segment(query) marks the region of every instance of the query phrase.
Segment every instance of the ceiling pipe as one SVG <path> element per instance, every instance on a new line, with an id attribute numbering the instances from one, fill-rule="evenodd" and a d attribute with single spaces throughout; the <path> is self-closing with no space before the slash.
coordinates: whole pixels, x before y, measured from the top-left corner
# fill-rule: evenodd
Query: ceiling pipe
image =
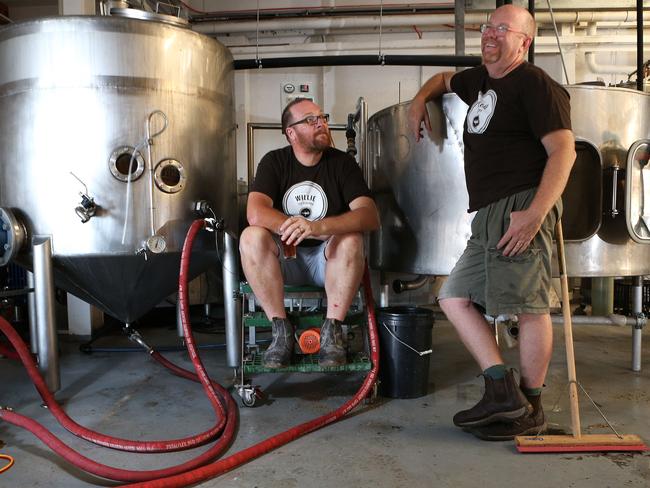
<path id="1" fill-rule="evenodd" d="M 643 40 L 644 36 L 643 25 L 643 0 L 637 0 L 636 3 L 637 29 L 637 66 L 636 70 L 637 76 L 636 89 L 643 92 L 644 75 L 643 66 L 644 62 L 643 55 Z"/>
<path id="2" fill-rule="evenodd" d="M 378 28 L 380 20 L 378 15 L 373 16 L 311 17 L 288 18 L 265 20 L 260 20 L 259 24 L 255 21 L 202 21 L 196 18 L 192 26 L 193 30 L 208 35 L 220 35 L 242 33 L 255 33 L 259 27 L 259 32 L 295 31 L 300 29 L 305 30 L 324 30 Z M 594 22 L 621 23 L 635 23 L 637 17 L 636 10 L 617 10 L 615 11 L 567 11 L 555 13 L 556 22 L 573 24 Z M 383 15 L 381 21 L 384 29 L 398 27 L 411 29 L 415 24 L 418 28 L 438 26 L 455 25 L 455 14 L 414 14 L 412 15 Z M 489 13 L 485 12 L 465 13 L 465 23 L 477 25 L 488 21 Z M 551 22 L 550 12 L 544 12 L 536 13 L 536 20 L 538 24 L 546 24 Z M 650 21 L 650 11 L 644 11 L 644 18 Z"/>
<path id="3" fill-rule="evenodd" d="M 335 42 L 319 42 L 292 44 L 279 43 L 275 44 L 263 44 L 257 47 L 253 44 L 244 46 L 226 45 L 236 59 L 255 57 L 267 57 L 271 56 L 286 57 L 290 55 L 303 55 L 307 56 L 349 54 L 372 54 L 377 56 L 377 41 L 339 41 Z M 600 35 L 596 37 L 585 35 L 578 35 L 559 39 L 561 44 L 571 49 L 580 46 L 583 50 L 600 51 L 623 51 L 634 52 L 636 48 L 636 36 L 628 35 Z M 401 39 L 382 42 L 382 51 L 385 53 L 398 54 L 405 51 L 407 54 L 448 55 L 454 50 L 454 38 L 436 38 L 435 39 L 409 40 Z M 557 44 L 554 37 L 545 36 L 537 38 L 536 54 L 557 54 Z M 480 56 L 480 38 L 476 37 L 466 38 L 466 52 Z"/>
<path id="4" fill-rule="evenodd" d="M 455 38 L 455 55 L 460 56 L 465 55 L 465 21 L 464 2 L 456 1 L 455 4 L 454 14 Z"/>
<path id="5" fill-rule="evenodd" d="M 371 65 L 415 66 L 477 66 L 481 64 L 481 58 L 477 56 L 426 55 L 383 55 L 372 54 L 368 55 L 352 55 L 288 57 L 245 59 L 234 60 L 234 70 L 265 68 L 309 67 L 316 66 Z"/>
<path id="6" fill-rule="evenodd" d="M 585 61 L 588 68 L 593 74 L 602 75 L 627 74 L 634 71 L 635 67 L 631 65 L 601 64 L 597 63 L 596 58 L 596 52 L 588 51 L 585 54 Z M 597 27 L 595 23 L 590 23 L 587 27 L 587 32 L 588 36 L 595 36 L 597 32 Z"/>

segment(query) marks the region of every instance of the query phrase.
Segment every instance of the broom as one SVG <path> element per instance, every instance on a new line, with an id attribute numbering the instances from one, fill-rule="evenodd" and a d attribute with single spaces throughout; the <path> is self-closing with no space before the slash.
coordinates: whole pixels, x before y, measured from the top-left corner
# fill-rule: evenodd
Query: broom
<path id="1" fill-rule="evenodd" d="M 573 343 L 571 313 L 570 308 L 562 226 L 559 218 L 555 228 L 558 259 L 560 273 L 565 343 L 569 385 L 572 435 L 553 435 L 519 436 L 515 437 L 517 451 L 526 453 L 553 452 L 627 451 L 647 451 L 647 447 L 638 435 L 621 435 L 610 425 L 615 434 L 598 434 L 582 435 L 581 431 L 579 411 L 576 373 Z"/>

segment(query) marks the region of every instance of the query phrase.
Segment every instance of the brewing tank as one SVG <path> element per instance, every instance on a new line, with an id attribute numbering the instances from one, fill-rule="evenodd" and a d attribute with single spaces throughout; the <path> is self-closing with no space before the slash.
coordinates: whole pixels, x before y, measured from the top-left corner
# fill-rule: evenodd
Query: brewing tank
<path id="1" fill-rule="evenodd" d="M 13 24 L 0 30 L 0 207 L 11 209 L 23 224 L 28 236 L 51 236 L 56 284 L 124 321 L 133 321 L 177 288 L 179 256 L 185 234 L 194 217 L 194 202 L 206 200 L 228 231 L 237 232 L 235 137 L 232 58 L 227 49 L 216 41 L 178 25 L 130 18 L 85 16 L 48 18 Z M 213 235 L 198 238 L 191 274 L 196 275 L 217 262 Z M 20 264 L 32 266 L 28 245 L 15 258 Z"/>
<path id="2" fill-rule="evenodd" d="M 431 133 L 425 133 L 423 139 L 417 142 L 407 127 L 408 102 L 389 107 L 374 114 L 368 121 L 368 161 L 372 193 L 378 207 L 381 223 L 380 229 L 371 235 L 369 256 L 371 267 L 385 271 L 435 275 L 447 275 L 460 257 L 471 234 L 470 225 L 473 214 L 467 213 L 469 203 L 464 174 L 462 133 L 467 106 L 456 94 L 446 94 L 440 99 L 428 103 L 427 108 L 432 127 Z"/>
<path id="3" fill-rule="evenodd" d="M 575 85 L 566 87 L 571 97 L 571 117 L 577 157 L 563 195 L 564 208 L 563 221 L 568 275 L 584 277 L 635 276 L 650 274 L 650 111 L 650 94 L 622 88 Z M 462 133 L 467 106 L 453 93 L 426 104 L 433 129 L 417 144 L 407 128 L 407 103 L 392 106 L 373 115 L 368 122 L 368 143 L 370 184 L 380 212 L 381 229 L 372 235 L 370 245 L 370 263 L 374 268 L 386 271 L 436 275 L 448 275 L 469 239 L 471 215 L 467 214 L 468 200 L 464 178 Z"/>
<path id="4" fill-rule="evenodd" d="M 571 98 L 571 117 L 573 132 L 579 144 L 587 145 L 597 150 L 584 155 L 584 164 L 599 158 L 600 172 L 584 172 L 582 188 L 565 192 L 565 213 L 570 212 L 572 216 L 564 219 L 566 229 L 592 218 L 594 208 L 598 208 L 599 225 L 591 237 L 566 243 L 567 272 L 570 276 L 599 277 L 644 275 L 650 273 L 650 231 L 644 221 L 644 215 L 650 226 L 650 169 L 647 165 L 650 140 L 650 94 L 629 89 L 581 85 L 566 86 Z M 593 192 L 584 192 L 584 187 L 594 184 L 588 181 L 600 183 L 602 190 L 602 202 L 600 207 L 593 197 Z M 576 205 L 566 205 L 571 192 Z"/>

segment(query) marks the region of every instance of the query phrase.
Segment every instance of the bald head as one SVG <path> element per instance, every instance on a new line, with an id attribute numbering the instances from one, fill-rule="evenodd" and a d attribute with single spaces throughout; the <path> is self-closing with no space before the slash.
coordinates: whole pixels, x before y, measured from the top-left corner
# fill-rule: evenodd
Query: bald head
<path id="1" fill-rule="evenodd" d="M 490 22 L 495 25 L 502 23 L 505 23 L 511 27 L 525 33 L 529 38 L 534 38 L 536 29 L 536 24 L 534 19 L 528 10 L 522 7 L 510 4 L 497 8 L 490 16 Z"/>

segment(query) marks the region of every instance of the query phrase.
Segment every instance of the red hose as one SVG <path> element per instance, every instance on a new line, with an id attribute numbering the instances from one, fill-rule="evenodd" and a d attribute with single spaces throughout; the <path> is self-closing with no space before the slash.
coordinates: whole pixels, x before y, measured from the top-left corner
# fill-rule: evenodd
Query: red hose
<path id="1" fill-rule="evenodd" d="M 203 445 L 216 438 L 223 430 L 226 420 L 226 413 L 214 390 L 206 391 L 208 397 L 219 420 L 213 427 L 202 433 L 189 437 L 171 440 L 134 441 L 105 435 L 83 427 L 70 418 L 57 402 L 54 396 L 48 389 L 28 351 L 22 340 L 8 323 L 0 328 L 7 336 L 17 352 L 38 392 L 56 419 L 62 426 L 75 435 L 95 444 L 114 449 L 135 452 L 154 453 L 179 451 Z M 202 221 L 196 221 L 194 228 L 185 243 L 190 251 L 195 237 L 203 225 Z M 185 274 L 185 282 L 187 278 L 188 268 L 186 265 Z M 193 341 L 188 347 L 196 348 Z M 191 336 L 191 332 L 186 331 L 186 336 Z M 182 284 L 184 280 L 182 276 L 179 280 Z"/>
<path id="2" fill-rule="evenodd" d="M 198 377 L 192 373 L 177 366 L 163 358 L 156 352 L 154 358 L 172 369 L 174 373 L 193 379 L 205 378 L 208 383 L 208 388 L 204 387 L 216 409 L 222 412 L 227 411 L 224 434 L 215 445 L 196 458 L 177 466 L 164 469 L 141 472 L 115 468 L 103 465 L 81 455 L 67 446 L 37 422 L 11 411 L 0 409 L 0 419 L 29 430 L 46 444 L 72 464 L 90 473 L 110 479 L 121 481 L 141 481 L 171 476 L 200 466 L 219 455 L 230 443 L 234 434 L 236 422 L 236 406 L 230 394 L 217 383 L 210 380 L 200 361 L 193 361 L 195 368 L 202 372 Z M 28 357 L 28 352 L 17 334 L 7 322 L 0 318 L 0 328 L 15 347 L 26 366 L 32 366 L 36 376 L 35 380 L 41 383 L 45 391 L 51 396 L 32 361 Z M 190 357 L 198 358 L 186 314 L 182 317 L 187 346 L 190 352 Z M 203 225 L 202 221 L 196 221 L 190 229 L 183 251 L 189 253 L 195 236 Z M 182 267 L 180 281 L 185 285 L 187 281 L 188 265 Z M 225 410 L 219 398 L 225 398 L 227 405 Z M 187 300 L 187 293 L 183 294 Z"/>
<path id="3" fill-rule="evenodd" d="M 93 443 L 114 449 L 150 453 L 178 451 L 205 444 L 219 435 L 225 424 L 225 412 L 221 404 L 216 405 L 212 402 L 219 419 L 216 425 L 207 431 L 192 437 L 166 441 L 134 441 L 108 436 L 83 427 L 70 418 L 56 400 L 54 396 L 48 389 L 29 351 L 20 337 L 6 320 L 0 317 L 0 329 L 10 341 L 27 371 L 38 392 L 52 414 L 62 426 L 75 435 Z"/>
<path id="4" fill-rule="evenodd" d="M 181 260 L 181 271 L 179 281 L 179 300 L 181 320 L 190 357 L 196 370 L 197 375 L 174 365 L 155 352 L 151 356 L 170 368 L 176 374 L 201 382 L 205 391 L 216 410 L 224 411 L 219 399 L 225 397 L 227 417 L 223 434 L 215 446 L 193 460 L 171 468 L 144 472 L 137 472 L 104 466 L 85 457 L 69 448 L 37 422 L 8 410 L 0 409 L 0 418 L 31 431 L 44 442 L 68 461 L 86 471 L 107 478 L 122 481 L 145 481 L 127 486 L 148 487 L 178 487 L 199 482 L 223 473 L 312 431 L 340 419 L 360 403 L 368 394 L 377 379 L 379 356 L 376 321 L 368 268 L 366 264 L 363 278 L 364 292 L 368 314 L 368 324 L 371 358 L 373 366 L 356 395 L 335 411 L 295 427 L 221 460 L 206 466 L 198 467 L 214 457 L 231 441 L 236 422 L 235 405 L 230 394 L 217 383 L 210 380 L 199 357 L 189 325 L 187 282 L 189 267 L 189 256 L 195 236 L 205 224 L 199 220 L 192 223 L 184 245 Z M 0 318 L 0 328 L 11 341 L 24 364 L 36 367 L 24 356 L 29 354 L 25 347 L 21 348 L 12 340 L 18 336 L 8 323 Z M 44 386 L 42 378 L 37 373 L 37 377 Z"/>
<path id="5" fill-rule="evenodd" d="M 354 397 L 334 411 L 269 438 L 259 443 L 216 462 L 176 476 L 140 483 L 125 485 L 130 488 L 170 488 L 183 487 L 204 481 L 224 473 L 289 442 L 340 419 L 352 410 L 367 396 L 375 382 L 378 373 L 379 353 L 376 320 L 368 268 L 367 264 L 364 271 L 363 282 L 364 293 L 368 314 L 368 323 L 370 350 L 373 367 L 366 377 L 361 387 Z"/>

